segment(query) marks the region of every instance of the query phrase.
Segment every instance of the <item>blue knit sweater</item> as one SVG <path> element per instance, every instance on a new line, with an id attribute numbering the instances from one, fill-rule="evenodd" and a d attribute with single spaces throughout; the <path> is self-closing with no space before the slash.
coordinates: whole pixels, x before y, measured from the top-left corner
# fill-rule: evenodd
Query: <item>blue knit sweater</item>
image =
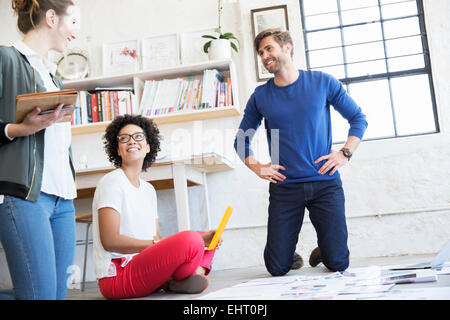
<path id="1" fill-rule="evenodd" d="M 319 174 L 318 171 L 325 161 L 315 164 L 314 161 L 320 157 L 330 153 L 332 145 L 332 132 L 330 110 L 330 104 L 349 122 L 350 127 L 348 135 L 357 137 L 361 139 L 367 127 L 366 116 L 362 113 L 361 109 L 347 93 L 340 82 L 330 75 L 319 71 L 309 71 L 299 70 L 299 78 L 292 84 L 281 87 L 277 86 L 272 79 L 255 89 L 248 102 L 234 144 L 234 146 L 242 162 L 247 157 L 254 154 L 251 148 L 251 141 L 263 118 L 264 120 L 272 164 L 280 164 L 287 169 L 279 171 L 286 176 L 286 180 L 277 183 L 286 183 L 328 180 L 339 177 L 339 171 L 335 172 L 333 176 Z"/>

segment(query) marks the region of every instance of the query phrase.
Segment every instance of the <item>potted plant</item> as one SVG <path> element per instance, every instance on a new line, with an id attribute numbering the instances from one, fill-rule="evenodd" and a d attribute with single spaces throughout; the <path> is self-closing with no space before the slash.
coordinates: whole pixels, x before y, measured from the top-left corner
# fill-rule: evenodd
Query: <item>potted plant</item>
<path id="1" fill-rule="evenodd" d="M 203 51 L 209 55 L 209 60 L 222 60 L 231 58 L 231 48 L 237 52 L 238 52 L 240 43 L 234 34 L 230 32 L 222 33 L 221 23 L 222 5 L 222 0 L 218 0 L 218 6 L 219 26 L 214 31 L 218 34 L 217 36 L 211 35 L 203 35 L 202 38 L 211 39 L 205 43 L 203 47 Z"/>

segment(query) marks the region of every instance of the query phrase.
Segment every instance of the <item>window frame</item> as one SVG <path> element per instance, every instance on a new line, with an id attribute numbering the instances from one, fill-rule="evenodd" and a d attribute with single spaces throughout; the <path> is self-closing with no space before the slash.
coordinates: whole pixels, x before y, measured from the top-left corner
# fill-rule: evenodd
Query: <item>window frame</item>
<path id="1" fill-rule="evenodd" d="M 440 133 L 440 128 L 435 93 L 429 48 L 424 15 L 423 0 L 415 0 L 417 7 L 417 14 L 384 19 L 382 13 L 382 3 L 378 0 L 377 7 L 380 13 L 380 19 L 369 22 L 363 22 L 348 24 L 343 24 L 340 0 L 336 0 L 337 6 L 337 12 L 339 19 L 339 25 L 337 26 L 308 30 L 306 29 L 304 4 L 304 0 L 299 0 L 301 21 L 302 21 L 302 30 L 305 48 L 305 53 L 307 69 L 319 70 L 324 67 L 336 66 L 334 65 L 311 68 L 309 52 L 314 51 L 309 49 L 307 33 L 331 30 L 339 30 L 341 35 L 340 46 L 332 46 L 314 50 L 321 50 L 331 48 L 341 48 L 343 55 L 343 64 L 336 65 L 343 66 L 344 70 L 345 78 L 338 79 L 348 90 L 348 86 L 352 84 L 372 81 L 377 80 L 387 80 L 389 89 L 390 107 L 392 114 L 394 133 L 392 136 L 368 138 L 363 140 L 367 141 L 388 139 L 423 135 Z M 427 75 L 430 88 L 430 95 L 435 127 L 435 131 L 418 133 L 404 134 L 398 134 L 397 123 L 392 95 L 392 88 L 391 79 L 412 76 L 414 75 Z M 356 62 L 348 63 L 346 59 L 345 44 L 343 36 L 343 28 L 367 24 L 369 23 L 381 23 L 382 40 L 377 40 L 364 42 L 365 44 L 382 42 L 384 50 L 384 58 L 369 61 L 384 60 L 386 65 L 386 72 L 377 74 L 353 77 L 347 77 L 348 73 L 348 64 L 352 64 Z M 386 38 L 383 23 L 386 21 L 392 21 L 418 17 L 422 47 L 422 52 L 424 60 L 424 67 L 399 71 L 389 72 L 388 59 L 386 49 Z M 339 144 L 346 141 L 333 141 L 333 144 Z M 394 3 L 412 2 L 400 0 Z M 357 9 L 371 8 L 375 6 L 363 7 Z M 359 61 L 355 63 L 360 63 L 365 61 Z M 405 38 L 412 36 L 403 36 Z"/>

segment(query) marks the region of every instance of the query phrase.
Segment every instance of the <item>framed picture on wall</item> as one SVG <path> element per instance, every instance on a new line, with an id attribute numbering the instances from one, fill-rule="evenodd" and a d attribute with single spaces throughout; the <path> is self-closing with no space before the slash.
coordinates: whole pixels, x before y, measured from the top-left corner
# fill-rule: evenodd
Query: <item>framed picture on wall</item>
<path id="1" fill-rule="evenodd" d="M 281 30 L 279 31 L 288 31 L 289 29 L 287 10 L 287 5 L 279 5 L 270 7 L 255 9 L 251 9 L 251 15 L 253 34 L 253 39 L 262 31 L 271 28 L 276 28 Z M 255 50 L 255 61 L 257 80 L 260 81 L 264 81 L 274 76 L 266 70 L 261 61 L 258 55 Z"/>
<path id="2" fill-rule="evenodd" d="M 180 64 L 179 41 L 179 37 L 177 33 L 164 35 L 148 37 L 143 39 L 141 43 L 142 70 L 147 70 L 159 68 L 162 68 L 179 65 Z"/>
<path id="3" fill-rule="evenodd" d="M 203 49 L 204 43 L 210 40 L 202 37 L 202 35 L 208 34 L 215 35 L 215 28 L 208 28 L 210 29 L 197 30 L 199 31 L 185 32 L 180 34 L 181 50 L 181 60 L 182 64 L 188 64 L 197 63 L 201 62 L 208 61 L 208 54 L 204 53 Z"/>
<path id="4" fill-rule="evenodd" d="M 103 54 L 102 58 L 103 74 L 108 75 L 130 73 L 139 71 L 138 42 L 137 40 L 129 40 L 131 41 L 116 42 L 103 44 Z"/>

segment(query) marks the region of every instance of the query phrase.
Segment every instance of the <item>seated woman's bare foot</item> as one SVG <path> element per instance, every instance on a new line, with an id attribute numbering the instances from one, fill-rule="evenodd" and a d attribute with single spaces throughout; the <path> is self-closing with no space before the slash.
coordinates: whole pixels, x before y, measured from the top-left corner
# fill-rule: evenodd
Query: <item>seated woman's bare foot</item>
<path id="1" fill-rule="evenodd" d="M 206 273 L 206 269 L 200 266 L 196 269 L 195 274 L 201 275 L 205 275 Z"/>

